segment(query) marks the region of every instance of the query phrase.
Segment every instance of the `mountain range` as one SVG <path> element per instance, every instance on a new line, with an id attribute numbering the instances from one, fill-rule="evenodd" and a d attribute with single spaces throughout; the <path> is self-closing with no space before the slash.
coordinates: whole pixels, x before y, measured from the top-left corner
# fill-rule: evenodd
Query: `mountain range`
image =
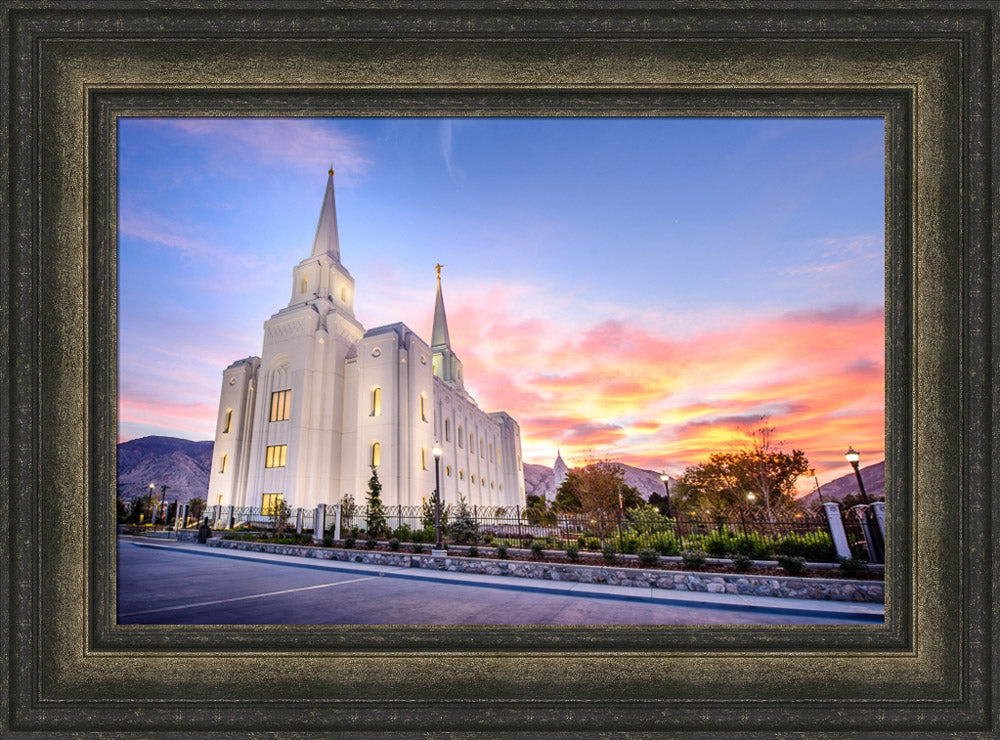
<path id="1" fill-rule="evenodd" d="M 149 484 L 154 483 L 158 495 L 162 484 L 168 485 L 167 498 L 183 503 L 197 496 L 206 501 L 214 443 L 210 441 L 194 441 L 162 436 L 149 436 L 118 444 L 118 496 L 125 501 L 149 494 Z M 553 472 L 551 467 L 525 463 L 524 469 L 526 495 L 546 495 L 550 502 L 554 497 Z M 646 498 L 652 493 L 663 494 L 664 490 L 659 472 L 623 465 L 626 484 L 635 488 Z M 851 472 L 820 487 L 824 500 L 839 500 L 858 491 L 855 476 Z M 882 498 L 884 494 L 884 461 L 862 468 L 861 473 L 869 498 Z M 819 499 L 815 490 L 800 498 L 808 506 Z"/>

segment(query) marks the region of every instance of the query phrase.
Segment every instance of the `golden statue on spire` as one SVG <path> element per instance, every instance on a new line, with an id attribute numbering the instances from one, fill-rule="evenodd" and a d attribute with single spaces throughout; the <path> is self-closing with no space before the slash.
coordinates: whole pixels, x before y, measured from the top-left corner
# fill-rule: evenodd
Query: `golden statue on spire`
<path id="1" fill-rule="evenodd" d="M 328 175 L 332 176 L 334 175 L 334 171 L 331 163 L 330 167 L 328 171 Z"/>
<path id="2" fill-rule="evenodd" d="M 437 278 L 440 282 L 441 276 L 441 270 L 445 265 L 438 263 L 435 267 Z"/>

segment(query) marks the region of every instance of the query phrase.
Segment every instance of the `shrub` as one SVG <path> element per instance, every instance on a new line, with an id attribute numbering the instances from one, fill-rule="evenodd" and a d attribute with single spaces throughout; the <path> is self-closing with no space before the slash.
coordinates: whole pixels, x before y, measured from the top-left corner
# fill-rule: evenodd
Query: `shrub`
<path id="1" fill-rule="evenodd" d="M 569 560 L 576 562 L 579 558 L 579 550 L 577 546 L 571 545 L 566 548 L 566 554 Z"/>
<path id="2" fill-rule="evenodd" d="M 747 556 L 739 553 L 736 553 L 731 556 L 734 569 L 737 572 L 747 572 L 754 564 L 754 560 Z"/>
<path id="3" fill-rule="evenodd" d="M 645 565 L 651 565 L 656 563 L 659 559 L 658 553 L 652 549 L 643 549 L 638 552 L 638 558 L 639 562 Z"/>
<path id="4" fill-rule="evenodd" d="M 483 534 L 482 539 L 483 543 L 488 544 L 486 545 L 492 544 L 494 538 L 492 532 L 487 532 Z"/>
<path id="5" fill-rule="evenodd" d="M 780 554 L 776 556 L 777 563 L 790 575 L 798 575 L 804 572 L 806 561 L 804 557 Z"/>
<path id="6" fill-rule="evenodd" d="M 595 550 L 593 551 L 601 550 L 601 544 L 599 539 L 595 537 L 591 537 L 586 539 L 586 548 L 589 550 Z"/>
<path id="7" fill-rule="evenodd" d="M 543 555 L 544 551 L 544 546 L 542 542 L 535 541 L 530 546 L 531 554 L 534 559 L 541 559 Z"/>
<path id="8" fill-rule="evenodd" d="M 651 545 L 660 555 L 677 555 L 680 549 L 676 538 L 672 532 L 659 532 L 651 537 Z"/>
<path id="9" fill-rule="evenodd" d="M 508 549 L 506 545 L 502 543 L 497 545 L 496 552 L 496 556 L 501 559 L 506 559 L 508 556 Z"/>
<path id="10" fill-rule="evenodd" d="M 332 536 L 327 535 L 323 537 L 322 544 L 323 547 L 333 547 L 334 541 Z"/>
<path id="11" fill-rule="evenodd" d="M 368 550 L 372 550 L 376 547 L 377 541 L 373 536 L 369 536 L 366 541 L 365 545 Z"/>
<path id="12" fill-rule="evenodd" d="M 394 538 L 390 539 L 388 543 L 390 551 L 398 551 L 400 547 L 400 539 L 394 537 Z"/>
<path id="13" fill-rule="evenodd" d="M 477 545 L 471 545 L 468 549 L 468 557 L 478 557 L 479 554 Z"/>
<path id="14" fill-rule="evenodd" d="M 868 566 L 867 562 L 859 558 L 838 556 L 837 560 L 838 566 L 842 573 L 848 577 L 855 577 L 864 573 L 868 570 Z"/>
<path id="15" fill-rule="evenodd" d="M 685 566 L 692 568 L 700 568 L 704 566 L 706 562 L 707 554 L 704 550 L 698 549 L 686 549 L 680 552 L 680 555 Z"/>
<path id="16" fill-rule="evenodd" d="M 354 537 L 350 536 L 345 538 L 343 544 L 344 548 L 349 549 L 353 548 L 356 541 Z"/>
<path id="17" fill-rule="evenodd" d="M 620 549 L 622 553 L 635 554 L 639 548 L 639 542 L 637 538 L 631 536 L 620 538 Z"/>
<path id="18" fill-rule="evenodd" d="M 817 561 L 834 562 L 836 558 L 836 550 L 828 533 L 819 530 L 802 535 L 793 532 L 785 535 L 774 543 L 773 552 L 778 555 L 798 556 L 810 561 Z"/>
<path id="19" fill-rule="evenodd" d="M 423 546 L 420 542 L 416 542 L 412 545 L 413 548 L 413 552 L 418 554 L 423 552 Z"/>
<path id="20" fill-rule="evenodd" d="M 463 496 L 459 494 L 459 498 L 455 515 L 448 527 L 448 531 L 452 539 L 457 543 L 461 544 L 478 541 L 478 529 L 477 524 Z"/>
<path id="21" fill-rule="evenodd" d="M 413 535 L 413 532 L 407 523 L 402 525 L 392 532 L 393 536 L 400 541 L 407 541 L 411 539 Z"/>
<path id="22" fill-rule="evenodd" d="M 617 559 L 617 555 L 614 546 L 610 543 L 606 543 L 601 549 L 603 560 L 607 563 L 614 563 Z"/>

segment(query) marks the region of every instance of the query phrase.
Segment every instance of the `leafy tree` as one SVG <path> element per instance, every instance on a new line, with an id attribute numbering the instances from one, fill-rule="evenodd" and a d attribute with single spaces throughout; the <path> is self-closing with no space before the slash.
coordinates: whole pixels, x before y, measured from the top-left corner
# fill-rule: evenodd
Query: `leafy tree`
<path id="1" fill-rule="evenodd" d="M 197 521 L 200 521 L 206 509 L 206 501 L 199 497 L 194 497 L 188 501 L 188 516 Z"/>
<path id="2" fill-rule="evenodd" d="M 764 507 L 769 520 L 773 521 L 775 510 L 798 510 L 794 495 L 796 481 L 800 476 L 812 474 L 808 461 L 801 449 L 786 453 L 774 448 L 778 445 L 772 441 L 774 428 L 766 426 L 762 417 L 761 426 L 744 432 L 741 447 L 736 452 L 712 453 L 706 462 L 687 468 L 674 487 L 674 496 L 681 511 L 707 512 L 712 517 L 725 516 L 746 506 L 751 497 Z"/>
<path id="3" fill-rule="evenodd" d="M 624 467 L 609 460 L 601 460 L 587 464 L 582 468 L 571 470 L 557 492 L 553 509 L 558 512 L 581 513 L 590 517 L 590 526 L 602 536 L 615 527 L 623 512 L 644 504 L 642 497 L 636 489 L 625 484 Z"/>
<path id="4" fill-rule="evenodd" d="M 651 533 L 663 531 L 668 528 L 668 518 L 656 507 L 649 504 L 644 504 L 633 508 L 628 511 L 628 518 L 635 530 L 641 533 Z"/>
<path id="5" fill-rule="evenodd" d="M 271 507 L 270 512 L 273 518 L 276 539 L 282 537 L 287 529 L 291 512 L 290 508 L 282 497 L 273 503 Z"/>
<path id="6" fill-rule="evenodd" d="M 340 504 L 340 518 L 342 530 L 346 531 L 350 530 L 353 525 L 354 519 L 358 513 L 358 506 L 355 501 L 353 495 L 349 494 L 345 494 L 341 499 Z"/>
<path id="7" fill-rule="evenodd" d="M 116 518 L 118 523 L 123 523 L 129 518 L 129 509 L 126 503 L 119 496 L 116 500 Z"/>
<path id="8" fill-rule="evenodd" d="M 669 516 L 670 512 L 668 509 L 668 500 L 666 496 L 655 492 L 650 494 L 647 500 L 648 504 L 656 508 L 663 516 Z M 673 505 L 673 496 L 669 502 Z"/>
<path id="9" fill-rule="evenodd" d="M 527 495 L 526 500 L 527 506 L 523 513 L 525 518 L 529 523 L 534 525 L 545 524 L 554 525 L 556 520 L 555 515 L 549 508 L 546 501 L 543 497 L 535 495 Z"/>
<path id="10" fill-rule="evenodd" d="M 375 466 L 371 466 L 372 474 L 370 479 L 367 497 L 367 530 L 369 535 L 377 537 L 385 533 L 387 526 L 387 516 L 380 497 L 382 487 Z"/>

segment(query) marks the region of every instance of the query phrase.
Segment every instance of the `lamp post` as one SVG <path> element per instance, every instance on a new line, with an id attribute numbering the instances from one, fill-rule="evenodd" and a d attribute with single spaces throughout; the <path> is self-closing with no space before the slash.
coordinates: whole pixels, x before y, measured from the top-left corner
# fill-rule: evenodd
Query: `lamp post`
<path id="1" fill-rule="evenodd" d="M 852 465 L 863 501 L 866 506 L 869 502 L 865 488 L 860 473 L 859 466 L 860 454 L 851 447 L 845 454 L 847 461 Z"/>
<path id="2" fill-rule="evenodd" d="M 443 452 L 440 446 L 436 443 L 432 450 L 435 461 L 435 516 L 436 538 L 436 547 L 438 550 L 442 549 L 442 539 L 440 519 L 441 498 L 440 493 L 440 460 Z"/>
<path id="3" fill-rule="evenodd" d="M 756 499 L 756 495 L 752 492 L 748 492 L 746 495 L 747 500 L 750 505 L 754 503 Z"/>
<path id="4" fill-rule="evenodd" d="M 667 516 L 671 518 L 673 514 L 670 496 L 669 485 L 669 476 L 665 472 L 661 472 L 660 478 L 663 483 L 665 488 L 667 509 Z"/>
<path id="5" fill-rule="evenodd" d="M 152 519 L 150 524 L 155 527 L 156 514 L 155 510 L 152 504 L 153 494 L 155 487 L 154 483 L 149 483 L 149 506 Z"/>

